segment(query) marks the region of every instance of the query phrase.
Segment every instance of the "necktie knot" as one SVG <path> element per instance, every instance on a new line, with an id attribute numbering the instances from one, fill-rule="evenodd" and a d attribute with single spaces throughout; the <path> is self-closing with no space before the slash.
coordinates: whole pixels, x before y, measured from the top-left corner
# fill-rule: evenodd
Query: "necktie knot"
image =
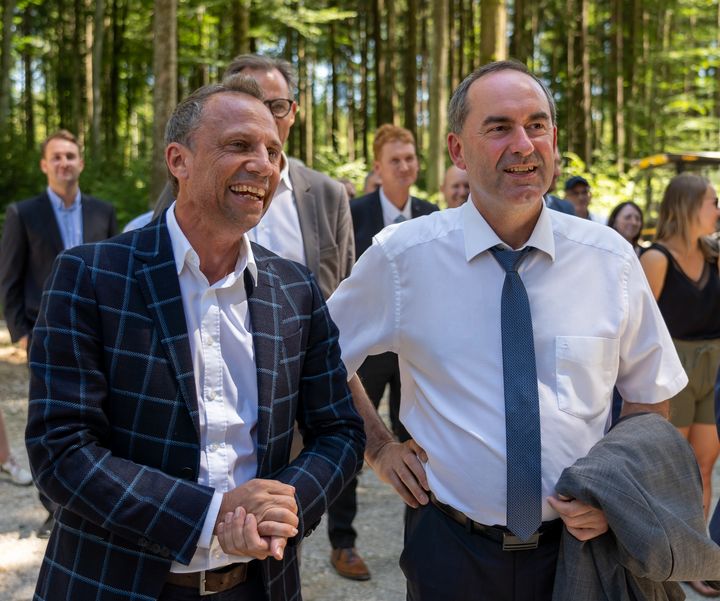
<path id="1" fill-rule="evenodd" d="M 396 223 L 401 223 L 407 220 L 407 219 L 403 214 L 399 214 L 394 220 L 393 223 L 398 224 Z"/>
<path id="2" fill-rule="evenodd" d="M 518 251 L 497 247 L 489 249 L 496 260 L 507 273 L 513 272 L 517 272 L 518 266 L 522 261 L 533 249 L 533 247 L 526 247 Z"/>

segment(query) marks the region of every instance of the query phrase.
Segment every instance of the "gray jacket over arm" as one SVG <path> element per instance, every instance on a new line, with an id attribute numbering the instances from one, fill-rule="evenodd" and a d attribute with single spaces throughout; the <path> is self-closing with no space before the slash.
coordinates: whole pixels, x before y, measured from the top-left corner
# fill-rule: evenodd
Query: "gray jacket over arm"
<path id="1" fill-rule="evenodd" d="M 583 543 L 564 530 L 557 569 L 553 601 L 587 600 L 600 601 L 683 600 L 685 596 L 677 581 L 720 580 L 720 549 L 707 535 L 703 511 L 701 478 L 691 447 L 671 424 L 656 413 L 633 415 L 622 420 L 582 458 L 563 472 L 556 488 L 557 493 L 580 500 L 604 511 L 611 530 L 603 535 Z"/>

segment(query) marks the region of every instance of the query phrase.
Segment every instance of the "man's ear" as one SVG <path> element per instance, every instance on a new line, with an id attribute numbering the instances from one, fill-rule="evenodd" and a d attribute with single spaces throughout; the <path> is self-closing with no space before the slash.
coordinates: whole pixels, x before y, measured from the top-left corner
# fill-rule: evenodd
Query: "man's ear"
<path id="1" fill-rule="evenodd" d="M 462 141 L 456 133 L 450 132 L 447 138 L 448 151 L 451 159 L 456 166 L 461 169 L 466 170 L 467 168 L 463 155 L 463 148 Z"/>
<path id="2" fill-rule="evenodd" d="M 166 148 L 165 153 L 165 157 L 168 168 L 173 175 L 179 180 L 185 180 L 188 178 L 189 168 L 192 164 L 192 154 L 187 147 L 177 142 L 172 142 Z"/>

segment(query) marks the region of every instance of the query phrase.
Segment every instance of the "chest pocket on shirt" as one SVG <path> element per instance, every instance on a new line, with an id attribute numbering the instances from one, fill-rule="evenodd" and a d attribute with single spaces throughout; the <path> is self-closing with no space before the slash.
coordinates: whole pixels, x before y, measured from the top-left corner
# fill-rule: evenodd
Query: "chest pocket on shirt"
<path id="1" fill-rule="evenodd" d="M 607 408 L 611 401 L 613 387 L 617 376 L 619 345 L 618 340 L 596 337 L 556 336 L 556 373 L 557 395 L 559 409 L 574 416 L 584 419 L 594 418 Z"/>

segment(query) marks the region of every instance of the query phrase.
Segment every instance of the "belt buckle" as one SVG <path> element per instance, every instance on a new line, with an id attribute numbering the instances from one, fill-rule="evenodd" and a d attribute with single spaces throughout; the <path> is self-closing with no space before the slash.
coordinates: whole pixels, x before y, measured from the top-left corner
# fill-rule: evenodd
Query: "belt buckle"
<path id="1" fill-rule="evenodd" d="M 204 570 L 200 572 L 199 596 L 208 596 L 216 593 L 217 591 L 206 590 L 206 571 Z"/>
<path id="2" fill-rule="evenodd" d="M 502 547 L 503 551 L 519 551 L 536 549 L 539 545 L 540 533 L 536 531 L 528 540 L 524 541 L 518 537 L 508 532 L 503 532 L 503 545 Z"/>

